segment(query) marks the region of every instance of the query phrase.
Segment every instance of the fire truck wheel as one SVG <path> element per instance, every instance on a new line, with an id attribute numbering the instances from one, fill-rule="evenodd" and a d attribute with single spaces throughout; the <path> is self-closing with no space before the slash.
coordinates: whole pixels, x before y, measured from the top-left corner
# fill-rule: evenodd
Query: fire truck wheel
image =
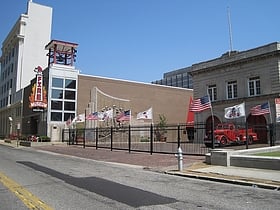
<path id="1" fill-rule="evenodd" d="M 222 147 L 226 146 L 227 142 L 227 138 L 224 136 L 223 136 L 220 141 L 220 146 Z"/>

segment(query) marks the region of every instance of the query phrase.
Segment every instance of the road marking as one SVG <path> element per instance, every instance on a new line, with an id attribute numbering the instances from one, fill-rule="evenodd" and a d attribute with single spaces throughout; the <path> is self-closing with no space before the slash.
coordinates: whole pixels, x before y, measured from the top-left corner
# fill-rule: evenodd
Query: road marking
<path id="1" fill-rule="evenodd" d="M 12 192 L 19 198 L 20 198 L 23 203 L 30 209 L 34 210 L 38 209 L 43 210 L 53 210 L 53 208 L 49 206 L 41 200 L 26 189 L 22 186 L 17 183 L 13 180 L 8 177 L 2 173 L 0 171 L 0 182 Z"/>

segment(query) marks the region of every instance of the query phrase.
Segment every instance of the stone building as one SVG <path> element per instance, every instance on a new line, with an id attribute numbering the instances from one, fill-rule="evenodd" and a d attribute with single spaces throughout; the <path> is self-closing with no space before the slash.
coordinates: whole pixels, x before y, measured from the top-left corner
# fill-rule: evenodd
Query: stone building
<path id="1" fill-rule="evenodd" d="M 276 42 L 252 49 L 240 52 L 236 51 L 226 53 L 220 57 L 215 59 L 195 64 L 191 66 L 191 74 L 193 78 L 194 98 L 199 98 L 209 94 L 212 104 L 215 123 L 221 122 L 232 121 L 236 123 L 244 123 L 246 119 L 249 125 L 256 125 L 263 128 L 257 131 L 260 141 L 267 142 L 268 138 L 267 133 L 267 126 L 271 123 L 275 123 L 276 121 L 275 99 L 279 97 L 280 89 L 280 68 L 279 64 L 280 58 L 280 44 Z M 246 117 L 242 117 L 235 120 L 231 120 L 225 119 L 225 108 L 234 106 L 243 103 L 244 101 Z M 252 107 L 263 104 L 269 102 L 270 108 L 270 114 L 255 116 L 251 115 L 250 110 Z M 196 120 L 206 122 L 209 130 L 212 120 L 210 111 L 204 111 L 196 115 Z"/>

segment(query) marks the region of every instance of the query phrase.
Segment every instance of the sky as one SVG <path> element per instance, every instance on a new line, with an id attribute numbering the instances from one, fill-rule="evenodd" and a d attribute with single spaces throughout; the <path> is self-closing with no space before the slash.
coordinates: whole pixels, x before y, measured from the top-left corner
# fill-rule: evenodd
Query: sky
<path id="1" fill-rule="evenodd" d="M 280 17 L 280 0 L 274 0 L 168 0 L 37 0 L 33 0 L 33 2 L 53 7 L 52 28 L 51 39 L 73 42 L 78 44 L 77 60 L 75 66 L 83 74 L 149 83 L 163 78 L 164 73 L 193 65 L 193 64 L 217 58 L 231 49 L 239 51 L 247 50 L 274 42 L 278 42 L 280 38 L 280 27 L 279 23 Z M 2 0 L 0 18 L 0 42 L 2 43 L 21 14 L 26 12 L 28 0 Z"/>

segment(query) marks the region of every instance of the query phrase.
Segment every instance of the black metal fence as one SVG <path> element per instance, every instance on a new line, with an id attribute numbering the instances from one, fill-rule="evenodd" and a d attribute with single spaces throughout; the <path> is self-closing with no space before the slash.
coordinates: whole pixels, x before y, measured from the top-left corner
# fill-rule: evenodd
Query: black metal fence
<path id="1" fill-rule="evenodd" d="M 79 145 L 84 147 L 105 148 L 112 150 L 123 150 L 140 152 L 157 153 L 176 154 L 179 147 L 180 147 L 185 155 L 205 155 L 211 148 L 205 146 L 204 141 L 205 137 L 209 131 L 209 126 L 204 123 L 198 123 L 191 127 L 185 124 L 173 125 L 168 125 L 160 130 L 155 125 L 142 126 L 107 127 L 86 129 L 64 129 L 62 137 L 64 142 L 68 142 L 68 144 L 72 144 Z M 245 149 L 263 146 L 273 146 L 280 143 L 277 139 L 280 139 L 280 135 L 279 131 L 280 125 L 276 124 L 271 124 L 267 126 L 261 125 L 249 125 L 249 127 L 257 133 L 260 138 L 251 145 L 244 143 L 238 146 L 229 147 L 236 149 Z M 235 125 L 239 128 L 245 127 L 247 125 Z M 213 145 L 213 148 L 220 145 Z"/>

